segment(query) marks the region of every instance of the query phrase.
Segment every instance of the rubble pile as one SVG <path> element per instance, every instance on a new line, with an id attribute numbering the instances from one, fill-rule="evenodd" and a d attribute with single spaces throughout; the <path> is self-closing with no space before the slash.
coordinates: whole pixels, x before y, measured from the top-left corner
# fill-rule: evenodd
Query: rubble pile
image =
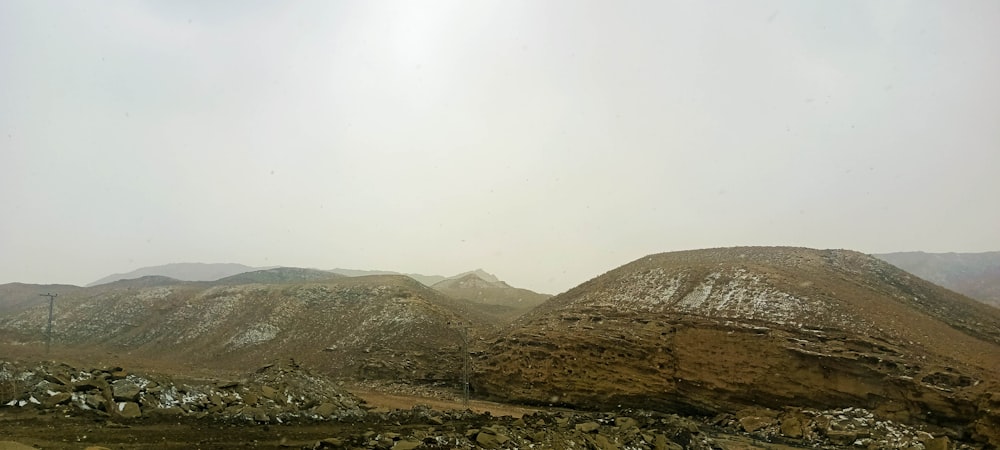
<path id="1" fill-rule="evenodd" d="M 121 419 L 135 419 L 140 417 L 187 416 L 279 423 L 292 419 L 329 420 L 346 420 L 366 415 L 360 401 L 339 388 L 331 381 L 310 373 L 294 364 L 286 366 L 265 366 L 242 381 L 199 381 L 183 382 L 166 376 L 131 373 L 120 367 L 81 370 L 62 364 L 20 368 L 9 363 L 0 363 L 0 381 L 9 380 L 5 385 L 14 386 L 3 406 L 54 409 L 66 414 L 88 411 Z"/>
<path id="2" fill-rule="evenodd" d="M 821 411 L 795 408 L 782 412 L 761 408 L 751 408 L 740 411 L 736 415 L 728 414 L 719 415 L 707 423 L 732 432 L 743 433 L 764 441 L 779 440 L 783 442 L 823 445 L 829 448 L 841 448 L 850 447 L 872 449 L 946 450 L 952 448 L 972 448 L 951 442 L 956 436 L 952 430 L 935 429 L 933 433 L 888 420 L 881 419 L 866 409 L 849 407 L 847 408 Z"/>
<path id="3" fill-rule="evenodd" d="M 317 449 L 411 449 L 415 448 L 488 449 L 502 449 L 533 448 L 556 449 L 586 448 L 602 450 L 635 449 L 661 450 L 700 449 L 709 450 L 717 447 L 712 437 L 702 431 L 697 421 L 674 415 L 637 414 L 633 417 L 604 413 L 568 412 L 538 412 L 518 418 L 508 416 L 498 417 L 466 411 L 442 412 L 419 406 L 409 410 L 400 410 L 384 413 L 370 413 L 371 419 L 354 434 L 319 440 L 310 448 Z M 403 424 L 402 428 L 387 432 L 383 424 Z"/>
<path id="4" fill-rule="evenodd" d="M 312 448 L 392 449 L 429 448 L 475 449 L 520 448 L 618 450 L 622 449 L 651 450 L 765 448 L 771 443 L 788 448 L 840 449 L 844 448 L 877 449 L 941 450 L 982 448 L 953 441 L 946 435 L 930 433 L 888 421 L 879 420 L 866 410 L 854 408 L 826 411 L 793 410 L 782 413 L 765 410 L 741 411 L 741 416 L 729 415 L 703 419 L 643 411 L 626 410 L 616 413 L 543 411 L 517 418 L 475 414 L 468 411 L 441 412 L 421 407 L 374 415 L 363 424 L 369 427 L 353 435 L 333 437 L 316 442 Z M 384 424 L 404 424 L 404 429 L 385 430 Z"/>
<path id="5" fill-rule="evenodd" d="M 519 418 L 460 410 L 440 411 L 424 406 L 378 413 L 364 408 L 361 400 L 343 390 L 336 382 L 292 364 L 265 366 L 237 381 L 185 381 L 163 375 L 132 373 L 120 367 L 84 370 L 61 364 L 49 363 L 28 367 L 0 361 L 0 407 L 84 417 L 91 415 L 107 417 L 107 422 L 141 423 L 210 422 L 249 427 L 271 433 L 279 440 L 280 427 L 326 420 L 335 432 L 323 439 L 282 444 L 290 448 L 318 449 L 333 448 L 400 450 L 419 448 L 488 449 L 531 448 L 621 450 L 625 449 L 652 450 L 755 448 L 761 443 L 774 443 L 788 448 L 945 450 L 983 448 L 968 445 L 966 438 L 949 429 L 918 429 L 881 418 L 866 409 L 856 408 L 818 410 L 791 408 L 781 411 L 755 407 L 711 417 L 687 417 L 643 410 L 621 409 L 615 412 L 590 412 L 563 410 L 541 410 Z"/>

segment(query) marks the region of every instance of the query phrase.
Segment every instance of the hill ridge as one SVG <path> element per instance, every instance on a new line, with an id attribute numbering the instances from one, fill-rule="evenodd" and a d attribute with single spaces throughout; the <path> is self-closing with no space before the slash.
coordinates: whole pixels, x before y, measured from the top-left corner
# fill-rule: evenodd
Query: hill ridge
<path id="1" fill-rule="evenodd" d="M 260 269 L 236 263 L 170 263 L 161 265 L 142 267 L 128 272 L 111 274 L 86 285 L 87 288 L 126 279 L 133 279 L 145 276 L 164 276 L 185 281 L 214 281 L 229 276 Z"/>
<path id="2" fill-rule="evenodd" d="M 482 390 L 498 397 L 539 404 L 558 403 L 573 407 L 628 407 L 713 415 L 753 407 L 866 407 L 883 416 L 910 423 L 959 424 L 985 440 L 1000 442 L 1000 435 L 983 430 L 1000 429 L 1000 417 L 988 393 L 1000 390 L 1000 311 L 920 279 L 874 257 L 850 250 L 818 250 L 795 247 L 733 247 L 647 255 L 592 279 L 545 302 L 493 336 L 482 351 L 485 361 L 476 368 Z"/>

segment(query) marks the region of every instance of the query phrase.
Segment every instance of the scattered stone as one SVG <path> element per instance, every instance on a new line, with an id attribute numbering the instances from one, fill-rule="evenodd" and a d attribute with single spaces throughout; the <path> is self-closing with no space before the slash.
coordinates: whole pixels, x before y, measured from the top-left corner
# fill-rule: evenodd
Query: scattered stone
<path id="1" fill-rule="evenodd" d="M 95 394 L 89 394 L 84 396 L 84 405 L 91 409 L 98 410 L 104 410 L 105 401 L 103 397 L 99 395 Z"/>
<path id="2" fill-rule="evenodd" d="M 62 374 L 56 373 L 51 374 L 44 374 L 43 379 L 52 383 L 64 386 L 72 386 L 73 384 L 68 377 Z"/>
<path id="3" fill-rule="evenodd" d="M 509 440 L 507 436 L 498 432 L 494 427 L 484 427 L 476 436 L 476 442 L 481 446 L 488 449 L 493 449 L 498 448 Z"/>
<path id="4" fill-rule="evenodd" d="M 94 379 L 85 380 L 79 381 L 73 384 L 75 392 L 84 392 L 96 390 L 100 390 L 104 384 Z"/>
<path id="5" fill-rule="evenodd" d="M 141 411 L 140 407 L 137 403 L 133 402 L 121 402 L 117 404 L 118 410 L 118 414 L 123 418 L 129 419 L 141 417 Z"/>
<path id="6" fill-rule="evenodd" d="M 925 450 L 950 450 L 950 440 L 947 436 L 931 439 L 924 442 Z"/>
<path id="7" fill-rule="evenodd" d="M 403 439 L 395 442 L 392 448 L 394 450 L 411 450 L 420 446 L 424 443 L 420 440 L 409 438 L 411 439 Z"/>
<path id="8" fill-rule="evenodd" d="M 595 447 L 599 450 L 620 450 L 620 446 L 613 442 L 603 435 L 598 434 L 592 437 L 588 437 L 588 441 Z"/>
<path id="9" fill-rule="evenodd" d="M 832 430 L 827 432 L 827 438 L 833 443 L 837 445 L 844 446 L 852 444 L 856 441 L 858 437 L 856 432 L 850 431 L 840 431 Z"/>
<path id="10" fill-rule="evenodd" d="M 277 391 L 273 388 L 269 386 L 262 386 L 261 389 L 261 393 L 263 397 L 269 399 L 274 400 L 277 394 Z"/>
<path id="11" fill-rule="evenodd" d="M 774 424 L 774 419 L 766 417 L 752 416 L 746 416 L 739 419 L 739 422 L 744 431 L 751 433 L 770 426 Z"/>
<path id="12" fill-rule="evenodd" d="M 343 444 L 342 440 L 335 438 L 327 438 L 317 442 L 313 447 L 314 450 L 327 449 L 337 449 L 342 448 Z"/>
<path id="13" fill-rule="evenodd" d="M 117 401 L 126 401 L 133 402 L 138 401 L 141 390 L 135 383 L 127 380 L 120 380 L 113 383 L 112 384 L 113 399 Z"/>
<path id="14" fill-rule="evenodd" d="M 628 417 L 615 417 L 615 426 L 620 428 L 627 429 L 638 427 L 638 421 L 632 418 Z"/>
<path id="15" fill-rule="evenodd" d="M 337 409 L 335 405 L 331 403 L 322 403 L 313 410 L 315 414 L 321 417 L 328 417 L 332 415 Z"/>
<path id="16" fill-rule="evenodd" d="M 780 428 L 781 434 L 787 437 L 797 439 L 803 437 L 803 425 L 800 418 L 793 416 L 782 418 Z"/>
<path id="17" fill-rule="evenodd" d="M 72 400 L 73 396 L 72 394 L 64 392 L 59 392 L 47 398 L 43 399 L 42 404 L 46 407 L 50 408 L 59 405 L 65 404 Z"/>

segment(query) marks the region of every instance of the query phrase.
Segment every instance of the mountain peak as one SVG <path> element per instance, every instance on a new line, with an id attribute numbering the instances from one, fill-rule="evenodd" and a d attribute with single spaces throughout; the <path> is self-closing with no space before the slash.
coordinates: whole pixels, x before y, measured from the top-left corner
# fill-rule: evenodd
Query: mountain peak
<path id="1" fill-rule="evenodd" d="M 451 279 L 456 279 L 465 277 L 470 274 L 475 276 L 487 282 L 492 283 L 503 283 L 499 278 L 492 274 L 487 272 L 480 268 L 476 269 L 471 271 L 464 272 L 448 278 Z"/>

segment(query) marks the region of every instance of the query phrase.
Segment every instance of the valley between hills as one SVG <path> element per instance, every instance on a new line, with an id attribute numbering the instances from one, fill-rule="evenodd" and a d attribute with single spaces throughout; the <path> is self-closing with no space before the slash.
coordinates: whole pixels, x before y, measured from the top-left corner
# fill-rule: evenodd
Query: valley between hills
<path id="1" fill-rule="evenodd" d="M 445 278 L 378 272 L 228 266 L 214 279 L 184 281 L 156 272 L 87 286 L 0 284 L 0 448 L 32 448 L 593 448 L 602 449 L 901 448 L 918 449 L 997 448 L 1000 444 L 1000 310 L 900 269 L 885 254 L 878 257 L 851 251 L 779 247 L 738 247 L 653 254 L 633 261 L 554 296 L 516 288 L 480 270 Z M 57 294 L 49 351 L 47 347 L 48 293 Z M 988 285 L 963 279 L 966 286 Z"/>

